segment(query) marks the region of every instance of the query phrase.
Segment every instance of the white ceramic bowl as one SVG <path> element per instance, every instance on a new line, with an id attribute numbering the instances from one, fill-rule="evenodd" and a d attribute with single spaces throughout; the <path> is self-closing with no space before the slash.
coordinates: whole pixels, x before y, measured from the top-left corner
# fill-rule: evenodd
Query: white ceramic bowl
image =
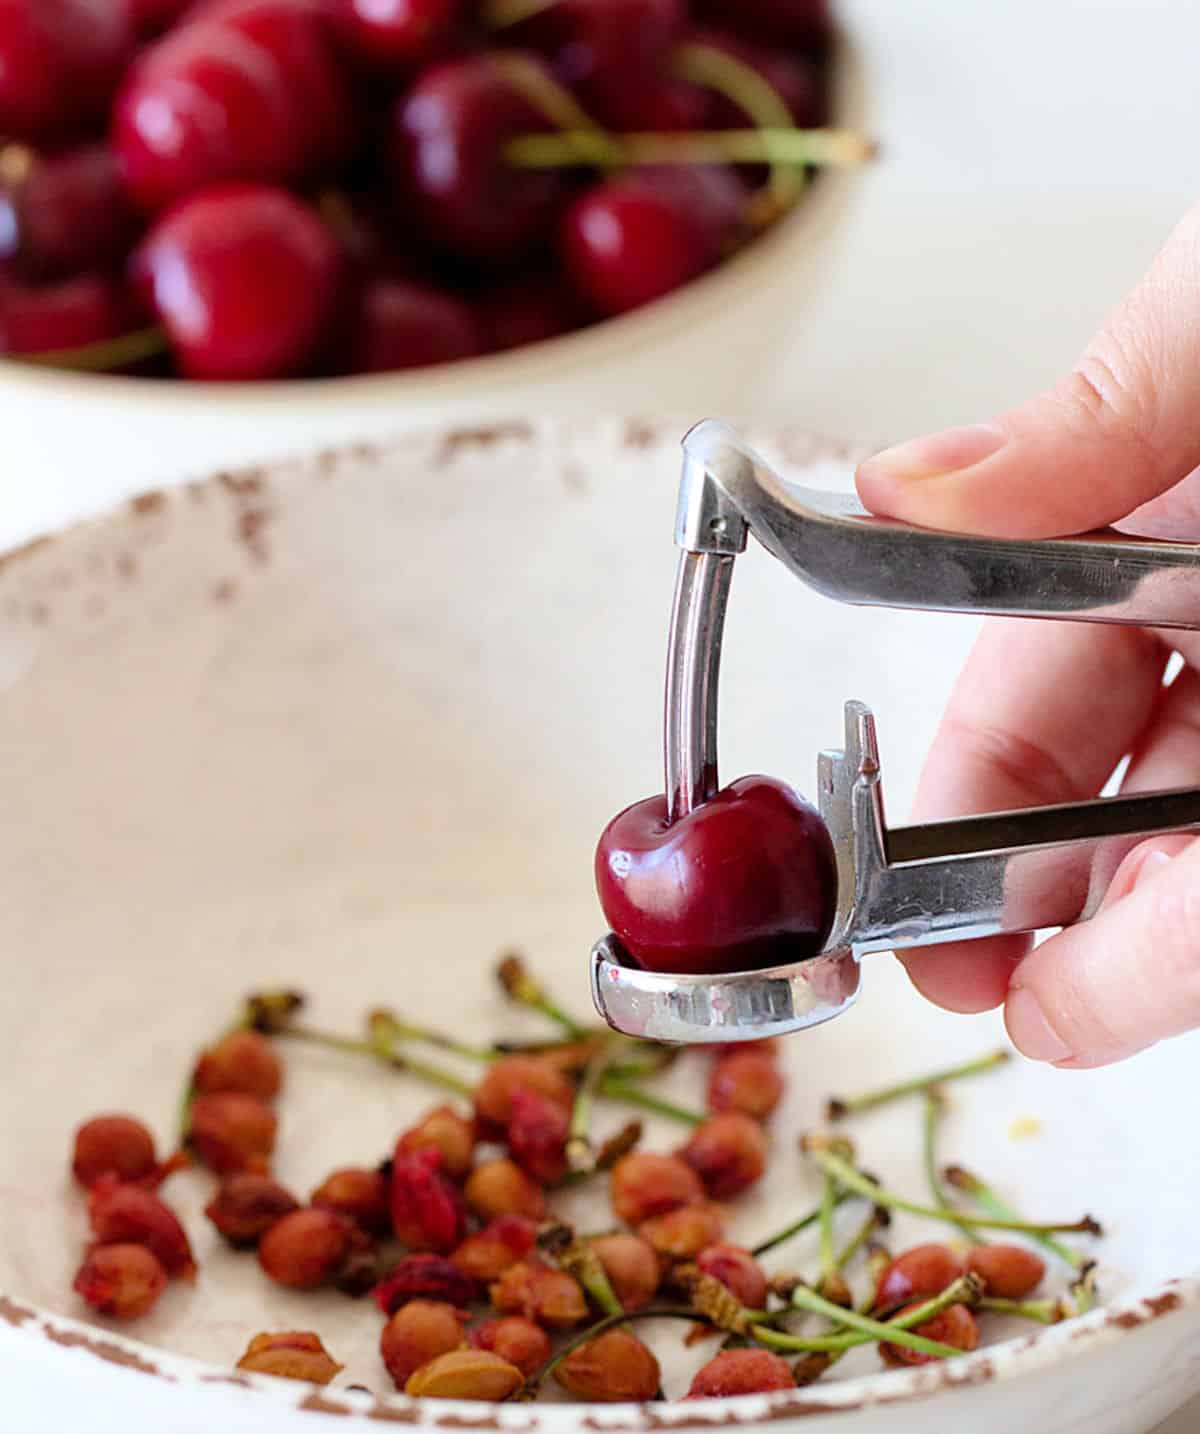
<path id="1" fill-rule="evenodd" d="M 1182 1040 L 1111 1071 L 1069 1075 L 1020 1063 L 956 1092 L 944 1153 L 983 1171 L 1028 1211 L 1067 1219 L 1092 1210 L 1109 1228 L 1099 1250 L 1104 1308 L 1051 1330 L 999 1332 L 1000 1343 L 941 1367 L 878 1373 L 870 1355 L 805 1392 L 727 1402 L 629 1407 L 415 1405 L 383 1394 L 376 1311 L 337 1294 L 299 1296 L 267 1285 L 245 1259 L 222 1249 L 201 1213 L 211 1182 L 201 1171 L 175 1177 L 169 1189 L 201 1259 L 197 1286 L 173 1285 L 149 1320 L 126 1331 L 86 1321 L 69 1283 L 86 1236 L 83 1202 L 64 1170 L 73 1125 L 101 1109 L 141 1111 L 166 1143 L 191 1054 L 225 1023 L 248 988 L 286 982 L 312 994 L 314 1021 L 349 1031 L 380 1001 L 470 1037 L 532 1030 L 501 1005 L 486 972 L 495 952 L 516 942 L 581 1013 L 586 1003 L 588 946 L 600 927 L 589 878 L 593 836 L 617 804 L 654 788 L 679 424 L 597 423 L 435 434 L 155 496 L 11 557 L 0 572 L 0 771 L 7 815 L 0 841 L 6 959 L 0 1095 L 0 1423 L 18 1432 L 69 1428 L 300 1431 L 324 1412 L 446 1428 L 650 1431 L 779 1421 L 807 1434 L 1143 1432 L 1200 1386 L 1200 1228 L 1194 1216 L 1200 1148 L 1187 1107 L 1196 1043 Z M 951 619 L 839 610 L 807 594 L 759 552 L 750 553 L 735 582 L 726 661 L 725 771 L 772 770 L 808 786 L 816 748 L 838 740 L 842 699 L 859 695 L 877 708 L 892 799 L 901 804 L 971 626 Z M 1000 1039 L 997 1020 L 935 1013 L 883 957 L 873 957 L 861 1006 L 839 1022 L 786 1043 L 791 1092 L 774 1123 L 776 1151 L 766 1188 L 737 1204 L 732 1236 L 751 1241 L 812 1204 L 817 1186 L 793 1150 L 794 1133 L 819 1121 L 823 1098 L 984 1050 Z M 279 1175 L 303 1193 L 337 1163 L 375 1160 L 431 1094 L 368 1065 L 292 1048 L 282 1117 Z M 314 1328 L 378 1399 L 230 1376 L 248 1336 L 261 1328 Z M 881 1111 L 856 1128 L 866 1162 L 911 1194 L 921 1191 L 917 1110 Z M 792 436 L 765 445 L 773 457 L 817 484 L 844 476 L 850 457 Z M 703 1355 L 683 1350 L 676 1330 L 658 1338 L 669 1394 L 678 1394 Z M 671 1075 L 677 1098 L 696 1100 L 705 1058 L 692 1054 Z M 577 1197 L 583 1224 L 602 1219 L 599 1193 Z M 670 1149 L 678 1130 L 653 1125 L 649 1143 Z M 1016 1141 L 1013 1124 L 1031 1116 L 1041 1135 Z M 776 1267 L 812 1255 L 799 1243 Z M 899 1229 L 897 1246 L 929 1227 Z"/>
<path id="2" fill-rule="evenodd" d="M 696 398 L 697 356 L 704 349 L 722 361 L 699 366 L 714 380 L 722 370 L 731 377 L 715 401 L 734 407 L 728 382 L 757 369 L 808 296 L 820 293 L 836 249 L 841 216 L 862 175 L 831 171 L 822 176 L 792 215 L 730 262 L 647 308 L 541 344 L 471 361 L 382 376 L 261 384 L 204 384 L 80 374 L 0 361 L 0 421 L 6 434 L 9 512 L 18 504 L 25 535 L 32 535 L 142 489 L 341 443 L 386 439 L 438 421 L 470 422 L 515 412 L 623 412 L 644 407 L 648 393 L 660 411 L 686 411 Z M 853 44 L 841 40 L 834 65 L 834 112 L 842 124 L 867 128 L 862 77 Z"/>

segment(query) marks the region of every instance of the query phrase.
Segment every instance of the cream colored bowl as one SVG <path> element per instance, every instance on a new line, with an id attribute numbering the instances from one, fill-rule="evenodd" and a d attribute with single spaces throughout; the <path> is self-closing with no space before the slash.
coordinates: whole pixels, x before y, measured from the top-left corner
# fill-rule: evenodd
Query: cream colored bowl
<path id="1" fill-rule="evenodd" d="M 391 1394 L 376 1351 L 378 1312 L 337 1294 L 289 1295 L 220 1245 L 201 1213 L 212 1183 L 201 1171 L 175 1177 L 169 1191 L 198 1249 L 199 1283 L 172 1286 L 150 1319 L 125 1331 L 87 1319 L 69 1284 L 87 1234 L 82 1199 L 65 1174 L 70 1134 L 81 1117 L 109 1108 L 140 1111 L 166 1143 L 192 1052 L 228 1020 L 248 987 L 284 983 L 308 990 L 317 1022 L 347 1031 L 381 1001 L 468 1037 L 531 1031 L 500 1004 L 487 970 L 500 948 L 519 944 L 576 1010 L 586 1010 L 588 945 L 601 928 L 589 878 L 593 836 L 615 807 L 657 785 L 659 711 L 679 425 L 637 422 L 448 431 L 157 495 L 9 558 L 0 574 L 0 767 L 5 984 L 0 1014 L 0 1424 L 6 1429 L 304 1430 L 335 1414 L 449 1428 L 490 1428 L 492 1409 L 410 1404 Z M 879 1373 L 870 1354 L 808 1391 L 739 1401 L 586 1409 L 559 1402 L 500 1410 L 499 1427 L 557 1433 L 780 1422 L 806 1434 L 994 1434 L 1022 1427 L 1043 1434 L 1138 1434 L 1200 1387 L 1200 1226 L 1194 1217 L 1200 1148 L 1188 1105 L 1197 1045 L 1181 1040 L 1112 1071 L 1068 1075 L 1020 1063 L 956 1092 L 944 1153 L 983 1171 L 1031 1213 L 1102 1217 L 1101 1310 L 1048 1331 L 998 1331 L 1000 1343 L 942 1367 Z M 726 774 L 766 769 L 810 787 L 816 748 L 838 740 L 842 699 L 858 695 L 876 706 L 894 804 L 901 805 L 971 625 L 947 619 L 842 610 L 820 602 L 755 550 L 738 572 L 729 626 L 723 754 Z M 817 1186 L 794 1150 L 794 1134 L 819 1120 L 823 1098 L 984 1050 L 1000 1038 L 997 1020 L 935 1013 L 882 956 L 871 958 L 862 1005 L 839 1022 L 786 1043 L 790 1082 L 767 1186 L 737 1205 L 732 1235 L 751 1241 L 813 1204 Z M 290 1049 L 278 1172 L 303 1193 L 337 1163 L 374 1161 L 432 1094 L 353 1059 Z M 231 1367 L 254 1331 L 315 1328 L 369 1397 L 230 1376 Z M 856 1129 L 868 1164 L 910 1194 L 921 1191 L 917 1110 L 882 1111 Z M 765 450 L 813 483 L 844 477 L 850 456 L 783 435 Z M 678 1395 L 701 1358 L 672 1328 L 656 1335 L 669 1395 Z M 677 1098 L 698 1100 L 704 1057 L 690 1054 L 671 1077 Z M 575 1203 L 584 1225 L 609 1218 L 597 1193 Z M 649 1144 L 670 1149 L 678 1129 L 652 1124 Z M 775 1267 L 811 1258 L 800 1242 Z"/>

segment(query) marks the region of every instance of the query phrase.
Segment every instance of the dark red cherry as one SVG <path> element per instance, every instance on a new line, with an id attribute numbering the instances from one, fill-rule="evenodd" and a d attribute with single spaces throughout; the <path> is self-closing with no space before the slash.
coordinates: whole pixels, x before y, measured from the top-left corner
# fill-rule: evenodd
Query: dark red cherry
<path id="1" fill-rule="evenodd" d="M 618 131 L 689 132 L 707 127 L 712 104 L 712 92 L 686 81 L 657 73 L 645 84 L 610 87 L 604 107 L 605 122 Z"/>
<path id="2" fill-rule="evenodd" d="M 645 104 L 645 96 L 656 89 L 670 48 L 682 30 L 685 14 L 684 0 L 558 0 L 510 30 L 515 43 L 531 45 L 549 57 L 560 80 L 578 90 L 587 105 L 601 122 L 631 128 L 620 119 L 632 115 L 634 104 Z"/>
<path id="3" fill-rule="evenodd" d="M 829 44 L 833 31 L 829 0 L 698 0 L 696 8 L 698 14 L 762 44 L 806 50 L 821 50 Z"/>
<path id="4" fill-rule="evenodd" d="M 176 28 L 144 52 L 127 77 L 115 106 L 113 135 L 131 194 L 144 208 L 155 211 L 208 185 L 234 179 L 288 183 L 328 167 L 348 149 L 355 127 L 350 97 L 333 52 L 321 6 L 302 0 L 237 0 L 207 7 L 199 17 Z"/>
<path id="5" fill-rule="evenodd" d="M 210 189 L 172 209 L 149 233 L 133 259 L 138 285 L 147 291 L 170 340 L 178 367 L 187 377 L 210 380 L 244 380 L 278 378 L 300 374 L 310 367 L 329 332 L 339 287 L 340 254 L 336 240 L 314 212 L 288 193 L 264 186 L 233 184 Z"/>
<path id="6" fill-rule="evenodd" d="M 667 294 L 715 265 L 737 230 L 744 214 L 746 190 L 733 171 L 710 167 L 641 170 L 597 185 L 577 198 L 564 216 L 560 234 L 560 253 L 575 290 L 592 311 L 600 315 L 619 314 Z"/>
<path id="7" fill-rule="evenodd" d="M 832 843 L 820 815 L 785 784 L 764 776 L 742 777 L 672 825 L 667 822 L 665 797 L 650 798 L 629 808 L 613 820 L 600 838 L 595 861 L 596 884 L 605 916 L 625 949 L 646 968 L 679 973 L 711 973 L 760 968 L 805 958 L 817 953 L 830 929 L 836 898 L 836 871 Z"/>
<path id="8" fill-rule="evenodd" d="M 132 0 L 132 9 L 134 22 L 140 34 L 144 36 L 157 36 L 166 30 L 182 17 L 185 11 L 192 7 L 193 0 Z"/>
<path id="9" fill-rule="evenodd" d="M 500 284 L 481 295 L 477 302 L 477 310 L 490 350 L 503 351 L 546 340 L 579 327 L 581 321 L 574 299 L 567 293 L 565 284 L 556 276 L 529 275 Z"/>
<path id="10" fill-rule="evenodd" d="M 0 0 L 0 131 L 6 138 L 36 141 L 73 134 L 104 119 L 106 106 L 136 42 L 128 0 Z"/>
<path id="11" fill-rule="evenodd" d="M 358 309 L 350 331 L 347 369 L 353 373 L 376 373 L 432 365 L 472 357 L 483 351 L 483 339 L 477 322 L 467 302 L 431 286 L 399 278 L 381 277 L 369 281 L 360 293 Z"/>
<path id="12" fill-rule="evenodd" d="M 388 67 L 410 67 L 441 56 L 443 46 L 452 35 L 463 11 L 463 0 L 345 0 L 343 26 L 348 45 L 365 59 L 375 64 Z"/>
<path id="13" fill-rule="evenodd" d="M 827 99 L 824 71 L 821 66 L 805 55 L 756 44 L 728 31 L 715 28 L 696 28 L 688 36 L 688 42 L 718 49 L 751 68 L 774 90 L 786 106 L 796 127 L 817 129 L 826 121 Z M 709 91 L 710 101 L 705 127 L 717 129 L 745 127 L 754 118 L 731 99 L 714 91 Z"/>
<path id="14" fill-rule="evenodd" d="M 125 195 L 114 153 L 105 145 L 90 145 L 42 157 L 29 153 L 27 165 L 10 180 L 0 183 L 0 260 L 35 278 L 51 278 L 106 267 L 125 255 L 139 231 L 139 219 Z"/>
<path id="15" fill-rule="evenodd" d="M 520 258 L 543 242 L 563 193 L 564 180 L 556 173 L 516 169 L 504 159 L 504 142 L 519 134 L 547 130 L 548 122 L 517 88 L 505 67 L 506 54 L 500 52 L 471 56 L 439 64 L 425 71 L 398 101 L 392 117 L 391 158 L 399 213 L 415 215 L 429 243 L 460 258 L 501 264 Z"/>
<path id="16" fill-rule="evenodd" d="M 105 275 L 83 275 L 50 285 L 30 286 L 10 279 L 0 283 L 0 353 L 31 356 L 80 349 L 115 338 L 132 327 L 130 298 L 118 282 Z"/>

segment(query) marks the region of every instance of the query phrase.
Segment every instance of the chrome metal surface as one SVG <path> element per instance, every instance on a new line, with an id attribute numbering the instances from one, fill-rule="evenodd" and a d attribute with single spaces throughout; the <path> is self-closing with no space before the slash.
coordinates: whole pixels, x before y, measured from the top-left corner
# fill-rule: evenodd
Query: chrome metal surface
<path id="1" fill-rule="evenodd" d="M 873 606 L 1187 628 L 1200 627 L 1200 545 L 1141 539 L 1109 531 L 1040 541 L 995 539 L 925 530 L 869 515 L 852 497 L 788 485 L 726 424 L 710 420 L 697 425 L 684 439 L 684 489 L 697 483 L 715 486 L 744 520 L 754 537 L 808 586 L 838 601 Z"/>
<path id="2" fill-rule="evenodd" d="M 838 897 L 831 933 L 822 954 L 796 965 L 718 976 L 663 975 L 632 967 L 611 933 L 593 949 L 592 985 L 597 1008 L 609 1023 L 630 1034 L 675 1041 L 728 1041 L 805 1029 L 847 1010 L 858 991 L 858 960 L 872 952 L 1065 925 L 1091 914 L 1125 854 L 1144 835 L 1200 829 L 1200 791 L 1176 790 L 993 814 L 888 830 L 874 717 L 863 703 L 846 704 L 845 749 L 821 753 L 818 766 L 819 801 L 837 856 Z M 787 486 L 726 425 L 706 421 L 686 436 L 676 535 L 682 554 L 671 623 L 664 742 L 669 816 L 675 821 L 716 791 L 718 678 L 724 619 L 734 560 L 750 533 L 805 583 L 835 599 L 868 605 L 1200 629 L 1200 545 L 1148 542 L 1111 533 L 1033 542 L 1013 542 L 914 529 L 868 515 L 850 498 Z"/>

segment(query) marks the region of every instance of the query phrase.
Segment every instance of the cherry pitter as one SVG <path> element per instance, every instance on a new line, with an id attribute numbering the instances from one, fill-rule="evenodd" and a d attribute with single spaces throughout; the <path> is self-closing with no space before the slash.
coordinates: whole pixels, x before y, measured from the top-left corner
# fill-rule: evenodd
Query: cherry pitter
<path id="1" fill-rule="evenodd" d="M 761 945 L 750 969 L 720 970 L 712 963 L 655 965 L 612 931 L 592 951 L 592 982 L 595 1005 L 610 1026 L 631 1035 L 678 1043 L 730 1042 L 806 1029 L 846 1012 L 860 991 L 860 960 L 871 953 L 1071 924 L 1090 915 L 1125 853 L 1145 835 L 1200 829 L 1200 790 L 1168 790 L 891 828 L 886 818 L 875 720 L 863 702 L 846 703 L 844 748 L 818 756 L 818 806 L 831 842 L 829 911 L 809 949 L 774 948 L 788 963 L 770 964 Z M 786 484 L 728 425 L 706 420 L 685 436 L 676 532 L 680 559 L 670 626 L 665 709 L 666 805 L 656 798 L 659 826 L 686 822 L 717 796 L 717 703 L 724 619 L 734 565 L 750 537 L 804 583 L 829 598 L 856 605 L 1173 628 L 1200 628 L 1200 546 L 1138 539 L 1109 531 L 1041 541 L 1013 541 L 924 530 L 870 515 L 853 498 Z M 619 925 L 604 893 L 604 842 L 596 865 L 608 920 Z M 618 877 L 631 865 L 627 852 L 611 856 Z"/>

